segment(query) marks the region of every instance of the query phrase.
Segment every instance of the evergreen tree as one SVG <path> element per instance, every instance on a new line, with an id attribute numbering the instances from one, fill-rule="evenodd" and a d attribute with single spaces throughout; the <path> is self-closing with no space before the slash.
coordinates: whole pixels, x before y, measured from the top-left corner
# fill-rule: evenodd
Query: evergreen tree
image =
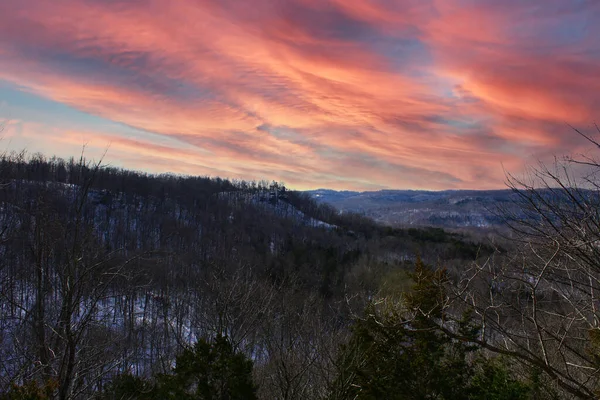
<path id="1" fill-rule="evenodd" d="M 218 335 L 212 344 L 204 340 L 199 340 L 192 349 L 187 349 L 177 357 L 176 366 L 172 375 L 164 375 L 158 378 L 158 388 L 159 398 L 166 399 L 198 400 L 251 400 L 256 398 L 256 388 L 252 381 L 252 361 L 246 358 L 244 354 L 235 352 L 230 342 L 226 337 Z"/>
<path id="2" fill-rule="evenodd" d="M 414 282 L 413 289 L 403 295 L 401 304 L 372 303 L 367 307 L 364 318 L 356 321 L 353 327 L 351 339 L 342 349 L 339 365 L 340 372 L 330 395 L 331 400 L 354 399 L 367 400 L 384 398 L 393 400 L 456 399 L 510 399 L 531 398 L 532 386 L 513 378 L 503 364 L 496 363 L 480 358 L 476 363 L 469 361 L 478 349 L 468 339 L 477 337 L 479 329 L 473 325 L 471 317 L 467 312 L 455 327 L 463 340 L 454 340 L 437 328 L 447 317 L 444 310 L 446 273 L 443 269 L 434 270 L 425 265 L 421 260 L 417 260 L 412 278 Z"/>
<path id="3" fill-rule="evenodd" d="M 229 340 L 222 336 L 217 336 L 212 343 L 205 340 L 199 340 L 193 348 L 184 350 L 176 359 L 176 365 L 171 374 L 162 374 L 156 377 L 156 381 L 154 385 L 140 378 L 129 375 L 123 375 L 117 378 L 110 386 L 105 393 L 105 400 L 120 399 L 136 400 L 141 399 L 172 400 L 256 400 L 256 388 L 252 380 L 252 361 L 246 358 L 244 354 L 235 352 Z"/>

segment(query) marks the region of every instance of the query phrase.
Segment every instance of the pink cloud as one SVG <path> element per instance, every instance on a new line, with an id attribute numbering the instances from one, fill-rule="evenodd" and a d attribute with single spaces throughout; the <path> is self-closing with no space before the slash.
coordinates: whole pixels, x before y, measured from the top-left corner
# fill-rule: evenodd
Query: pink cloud
<path id="1" fill-rule="evenodd" d="M 88 134 L 98 149 L 105 138 L 114 144 L 111 148 L 129 167 L 152 169 L 150 160 L 155 157 L 157 167 L 189 173 L 218 173 L 236 177 L 283 179 L 301 188 L 324 186 L 339 188 L 381 187 L 446 188 L 477 188 L 502 187 L 504 167 L 519 171 L 530 158 L 578 150 L 581 142 L 570 138 L 565 123 L 590 124 L 600 103 L 600 85 L 594 72 L 600 70 L 600 58 L 592 38 L 599 34 L 600 7 L 594 2 L 568 6 L 563 2 L 475 1 L 295 0 L 287 2 L 260 0 L 250 3 L 233 1 L 137 1 L 125 2 L 24 0 L 16 4 L 0 3 L 0 79 L 17 84 L 33 93 L 101 117 L 168 138 L 175 146 L 165 147 L 148 138 L 134 139 L 89 127 Z M 65 143 L 76 144 L 78 135 L 66 124 L 45 130 Z M 572 29 L 574 21 L 587 24 L 587 29 Z"/>

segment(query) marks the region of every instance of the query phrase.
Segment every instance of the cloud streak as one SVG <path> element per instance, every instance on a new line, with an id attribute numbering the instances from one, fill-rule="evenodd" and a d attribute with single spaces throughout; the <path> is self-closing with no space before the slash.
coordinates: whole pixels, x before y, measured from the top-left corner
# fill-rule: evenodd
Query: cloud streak
<path id="1" fill-rule="evenodd" d="M 33 122 L 34 112 L 22 117 L 32 136 L 47 139 L 50 151 L 65 152 L 50 139 L 76 146 L 85 138 L 99 149 L 103 140 L 113 143 L 108 158 L 120 159 L 126 167 L 258 179 L 280 179 L 295 187 L 372 188 L 489 188 L 503 186 L 503 169 L 519 172 L 527 160 L 580 150 L 582 144 L 564 123 L 585 126 L 593 122 L 600 105 L 600 82 L 595 75 L 600 68 L 600 51 L 594 38 L 600 37 L 600 5 L 594 1 L 575 1 L 409 0 L 288 0 L 225 1 L 91 0 L 14 0 L 0 3 L 0 80 L 19 86 L 20 90 L 129 128 L 114 130 L 93 124 L 73 126 L 66 116 L 63 124 Z M 11 108 L 11 96 L 4 99 Z"/>

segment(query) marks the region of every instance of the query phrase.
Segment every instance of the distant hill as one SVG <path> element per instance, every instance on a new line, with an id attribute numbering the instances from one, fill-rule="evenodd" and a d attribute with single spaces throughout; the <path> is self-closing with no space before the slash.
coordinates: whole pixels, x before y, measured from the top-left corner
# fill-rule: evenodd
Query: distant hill
<path id="1" fill-rule="evenodd" d="M 500 209 L 516 210 L 515 202 L 518 196 L 510 190 L 487 190 L 483 191 L 469 190 L 428 191 L 412 190 L 389 190 L 358 192 L 352 191 L 338 191 L 326 189 L 319 189 L 306 192 L 319 202 L 329 204 L 342 212 L 353 212 L 362 214 L 384 224 L 399 226 L 431 226 L 448 228 L 469 227 L 497 227 L 503 225 L 503 218 L 499 214 Z"/>

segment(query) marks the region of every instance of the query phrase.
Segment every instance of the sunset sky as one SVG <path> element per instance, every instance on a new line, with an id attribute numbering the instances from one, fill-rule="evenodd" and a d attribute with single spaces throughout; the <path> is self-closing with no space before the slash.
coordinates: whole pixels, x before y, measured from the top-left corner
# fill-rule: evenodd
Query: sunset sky
<path id="1" fill-rule="evenodd" d="M 368 190 L 386 188 L 417 189 L 502 188 L 505 170 L 520 173 L 526 164 L 562 155 L 589 151 L 589 147 L 569 128 L 569 124 L 588 131 L 600 117 L 600 0 L 173 0 L 0 0 L 0 119 L 4 126 L 0 150 L 19 149 L 64 157 L 80 154 L 84 143 L 88 157 L 98 157 L 108 148 L 106 163 L 146 171 L 282 181 L 296 189 L 321 188 Z"/>

